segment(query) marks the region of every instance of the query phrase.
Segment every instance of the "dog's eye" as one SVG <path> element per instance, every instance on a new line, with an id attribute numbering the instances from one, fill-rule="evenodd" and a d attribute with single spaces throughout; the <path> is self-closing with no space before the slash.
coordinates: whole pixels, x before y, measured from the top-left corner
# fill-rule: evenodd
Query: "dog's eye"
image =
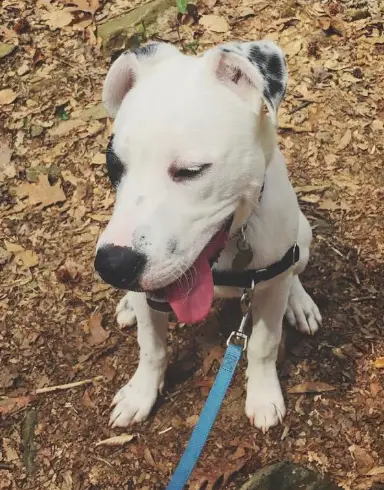
<path id="1" fill-rule="evenodd" d="M 115 153 L 112 145 L 113 141 L 113 135 L 112 135 L 108 144 L 106 152 L 106 159 L 107 169 L 108 175 L 113 187 L 116 189 L 124 173 L 125 169 L 124 165 Z"/>
<path id="2" fill-rule="evenodd" d="M 210 164 L 200 164 L 184 168 L 172 168 L 171 173 L 172 179 L 176 182 L 180 182 L 188 180 L 191 180 L 200 176 L 212 165 Z"/>

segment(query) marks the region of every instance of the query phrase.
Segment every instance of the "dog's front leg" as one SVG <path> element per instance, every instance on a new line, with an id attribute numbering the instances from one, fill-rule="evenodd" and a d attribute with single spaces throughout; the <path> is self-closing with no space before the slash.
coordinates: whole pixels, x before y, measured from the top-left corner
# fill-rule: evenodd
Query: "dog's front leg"
<path id="1" fill-rule="evenodd" d="M 110 425 L 124 427 L 136 422 L 144 421 L 148 416 L 157 398 L 158 391 L 162 389 L 167 365 L 167 342 L 168 314 L 153 310 L 148 306 L 145 294 L 129 292 L 129 306 L 133 309 L 137 319 L 138 339 L 140 350 L 140 359 L 136 372 L 130 380 L 116 395 L 112 403 L 114 407 L 110 419 Z"/>
<path id="2" fill-rule="evenodd" d="M 251 423 L 265 432 L 271 427 L 282 421 L 286 411 L 276 368 L 278 349 L 281 338 L 283 317 L 286 309 L 292 278 L 291 274 L 287 277 L 278 279 L 265 288 L 254 293 L 253 304 L 253 327 L 247 350 L 248 363 L 247 374 L 248 378 L 247 385 L 246 414 L 249 418 Z"/>

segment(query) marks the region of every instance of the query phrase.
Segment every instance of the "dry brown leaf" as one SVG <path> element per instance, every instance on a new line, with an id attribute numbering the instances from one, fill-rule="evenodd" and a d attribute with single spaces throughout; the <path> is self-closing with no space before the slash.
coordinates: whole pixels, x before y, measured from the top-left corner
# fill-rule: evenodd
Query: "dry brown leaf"
<path id="1" fill-rule="evenodd" d="M 221 346 L 214 346 L 209 352 L 203 362 L 203 366 L 202 368 L 204 376 L 208 376 L 207 375 L 211 368 L 213 363 L 216 361 L 220 362 L 223 358 L 224 350 Z"/>
<path id="2" fill-rule="evenodd" d="M 103 365 L 102 371 L 104 376 L 105 376 L 108 381 L 112 381 L 115 377 L 117 373 L 116 369 L 112 366 L 109 364 L 107 363 Z"/>
<path id="3" fill-rule="evenodd" d="M 111 332 L 106 331 L 102 326 L 101 321 L 102 323 L 102 317 L 99 313 L 94 315 L 92 315 L 88 323 L 90 337 L 88 341 L 91 346 L 99 345 L 107 340 Z"/>
<path id="4" fill-rule="evenodd" d="M 11 89 L 2 89 L 4 90 L 0 90 L 0 106 L 3 105 L 8 105 L 12 103 L 17 97 L 17 93 L 15 92 Z"/>
<path id="5" fill-rule="evenodd" d="M 136 436 L 131 434 L 121 434 L 121 435 L 109 438 L 104 440 L 98 441 L 95 445 L 96 447 L 101 445 L 114 446 L 124 445 L 125 444 L 132 441 Z"/>
<path id="6" fill-rule="evenodd" d="M 62 28 L 69 25 L 74 19 L 74 18 L 70 11 L 66 10 L 56 10 L 54 11 L 50 11 L 43 14 L 43 18 L 51 30 Z"/>
<path id="7" fill-rule="evenodd" d="M 34 399 L 34 395 L 29 395 L 25 396 L 21 396 L 16 398 L 7 398 L 3 400 L 0 400 L 0 414 L 6 415 L 12 413 L 25 407 Z"/>
<path id="8" fill-rule="evenodd" d="M 226 19 L 223 17 L 215 15 L 203 15 L 200 19 L 199 21 L 200 25 L 204 26 L 204 27 L 213 32 L 224 33 L 229 31 L 229 25 Z"/>
<path id="9" fill-rule="evenodd" d="M 199 418 L 199 415 L 195 414 L 190 416 L 186 419 L 186 426 L 190 428 L 194 427 L 196 424 Z"/>
<path id="10" fill-rule="evenodd" d="M 38 182 L 36 184 L 24 183 L 19 185 L 16 189 L 16 193 L 20 198 L 28 197 L 28 204 L 32 206 L 39 204 L 44 208 L 56 203 L 65 201 L 66 197 L 61 187 L 60 182 L 58 182 L 52 186 L 49 183 L 48 176 L 40 173 Z"/>
<path id="11" fill-rule="evenodd" d="M 63 283 L 73 282 L 77 282 L 81 279 L 81 275 L 79 270 L 79 266 L 74 262 L 69 259 L 56 271 L 56 275 L 59 281 Z"/>
<path id="12" fill-rule="evenodd" d="M 5 459 L 6 461 L 11 463 L 17 461 L 19 461 L 19 456 L 17 452 L 14 448 L 13 446 L 14 442 L 10 439 L 6 438 L 2 438 L 2 445 L 4 453 Z"/>
<path id="13" fill-rule="evenodd" d="M 14 165 L 11 161 L 12 152 L 7 142 L 5 141 L 0 141 L 0 182 L 5 178 L 3 177 L 13 178 L 16 174 L 16 170 Z"/>
<path id="14" fill-rule="evenodd" d="M 82 397 L 82 403 L 84 407 L 89 408 L 94 408 L 95 406 L 95 405 L 90 396 L 89 390 L 87 389 L 86 389 Z"/>
<path id="15" fill-rule="evenodd" d="M 83 12 L 87 12 L 92 14 L 92 17 L 100 7 L 100 3 L 99 0 L 67 0 L 66 5 L 72 6 L 72 5 L 76 7 L 79 10 Z"/>
<path id="16" fill-rule="evenodd" d="M 372 476 L 383 475 L 384 473 L 384 466 L 379 466 L 371 469 L 366 475 L 368 476 Z"/>
<path id="17" fill-rule="evenodd" d="M 374 461 L 373 457 L 369 454 L 367 450 L 355 445 L 349 446 L 349 451 L 351 452 L 355 459 L 357 472 L 361 475 L 365 475 L 372 469 L 374 465 Z"/>
<path id="18" fill-rule="evenodd" d="M 5 240 L 4 243 L 6 248 L 8 252 L 13 253 L 17 262 L 21 262 L 24 266 L 28 268 L 33 267 L 37 265 L 39 261 L 37 254 L 34 251 L 25 249 L 21 246 L 17 244 L 12 243 Z"/>
<path id="19" fill-rule="evenodd" d="M 81 126 L 85 125 L 85 121 L 78 119 L 70 119 L 66 121 L 63 121 L 57 126 L 53 128 L 49 131 L 50 136 L 57 137 L 66 135 L 75 129 L 79 128 Z"/>
<path id="20" fill-rule="evenodd" d="M 322 209 L 332 211 L 339 209 L 340 209 L 340 205 L 338 204 L 334 201 L 328 198 L 323 200 L 319 206 L 319 209 Z"/>
<path id="21" fill-rule="evenodd" d="M 350 129 L 347 129 L 346 131 L 340 140 L 337 149 L 339 150 L 343 150 L 348 146 L 351 141 L 352 137 L 352 134 Z"/>
<path id="22" fill-rule="evenodd" d="M 384 369 L 384 357 L 379 357 L 381 358 L 377 358 L 374 363 L 375 368 L 380 369 Z"/>
<path id="23" fill-rule="evenodd" d="M 150 451 L 148 448 L 145 448 L 144 451 L 144 458 L 147 463 L 151 466 L 156 468 L 158 467 L 156 464 Z"/>
<path id="24" fill-rule="evenodd" d="M 289 393 L 293 394 L 314 393 L 318 393 L 335 391 L 336 387 L 324 382 L 314 381 L 316 382 L 306 382 L 295 386 L 287 390 Z"/>

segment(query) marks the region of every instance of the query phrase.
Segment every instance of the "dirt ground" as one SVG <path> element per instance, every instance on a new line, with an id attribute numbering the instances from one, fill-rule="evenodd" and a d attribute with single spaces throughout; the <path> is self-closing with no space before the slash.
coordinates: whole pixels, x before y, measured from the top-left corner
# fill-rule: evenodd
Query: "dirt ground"
<path id="1" fill-rule="evenodd" d="M 135 329 L 118 330 L 113 313 L 121 294 L 100 282 L 93 269 L 95 243 L 110 214 L 114 196 L 106 175 L 104 152 L 112 124 L 99 109 L 101 88 L 110 60 L 96 35 L 96 26 L 132 8 L 133 3 L 123 0 L 101 4 L 97 1 L 3 0 L 0 7 L 0 41 L 18 46 L 0 61 L 0 275 L 0 440 L 0 489 L 43 489 L 56 490 L 163 489 L 178 460 L 204 402 L 218 366 L 227 333 L 238 319 L 238 305 L 234 302 L 216 306 L 207 324 L 191 327 L 170 323 L 169 348 L 171 359 L 166 390 L 147 423 L 124 430 L 108 429 L 109 405 L 114 394 L 134 372 L 138 359 Z M 228 0 L 205 0 L 198 3 L 199 24 L 186 19 L 166 25 L 158 37 L 181 45 L 191 54 L 228 39 L 253 40 L 267 37 L 277 41 L 287 53 L 290 79 L 287 95 L 280 112 L 279 138 L 300 202 L 314 229 L 313 256 L 303 281 L 321 308 L 325 325 L 315 338 L 307 338 L 287 329 L 281 352 L 279 366 L 288 412 L 283 424 L 264 435 L 250 427 L 244 413 L 244 362 L 240 366 L 189 488 L 239 488 L 250 473 L 267 464 L 283 460 L 299 462 L 329 475 L 345 489 L 361 490 L 384 488 L 384 372 L 378 358 L 384 356 L 383 204 L 384 36 L 380 1 Z M 119 446 L 96 446 L 96 442 L 124 433 L 134 436 L 131 441 Z M 92 383 L 46 393 L 43 388 L 96 378 Z"/>

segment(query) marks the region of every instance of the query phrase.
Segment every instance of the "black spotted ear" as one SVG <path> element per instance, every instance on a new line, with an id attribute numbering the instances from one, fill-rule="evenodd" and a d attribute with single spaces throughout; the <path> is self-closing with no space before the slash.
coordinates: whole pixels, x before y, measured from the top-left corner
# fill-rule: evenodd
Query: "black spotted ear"
<path id="1" fill-rule="evenodd" d="M 125 96 L 133 87 L 145 72 L 152 67 L 171 56 L 181 55 L 177 48 L 167 43 L 150 43 L 134 50 L 125 52 L 116 59 L 111 66 L 106 77 L 103 88 L 102 100 L 107 111 L 111 117 L 115 117 L 120 106 Z"/>
<path id="2" fill-rule="evenodd" d="M 227 57 L 227 64 L 230 68 L 225 70 L 228 80 L 228 75 L 231 82 L 238 85 L 240 91 L 243 87 L 243 94 L 245 88 L 252 89 L 261 89 L 264 101 L 274 122 L 276 121 L 278 108 L 285 94 L 288 79 L 286 62 L 284 54 L 278 46 L 271 41 L 267 40 L 263 41 L 240 43 L 229 43 L 219 46 L 219 50 L 224 54 L 223 57 Z M 223 70 L 217 69 L 218 78 L 223 78 L 220 74 Z M 223 65 L 225 61 L 221 59 L 218 66 Z"/>

